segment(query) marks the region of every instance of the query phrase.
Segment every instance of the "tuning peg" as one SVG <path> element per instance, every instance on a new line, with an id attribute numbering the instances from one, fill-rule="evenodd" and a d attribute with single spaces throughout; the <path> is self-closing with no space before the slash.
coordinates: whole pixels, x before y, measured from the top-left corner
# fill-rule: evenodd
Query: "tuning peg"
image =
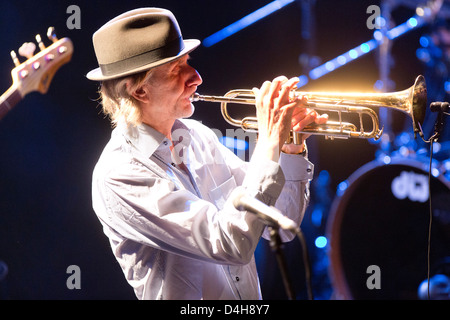
<path id="1" fill-rule="evenodd" d="M 26 42 L 28 43 L 24 43 L 19 49 L 19 53 L 20 55 L 29 59 L 34 55 L 34 52 L 36 48 L 36 46 L 35 44 L 31 42 Z"/>
<path id="2" fill-rule="evenodd" d="M 45 49 L 45 45 L 43 44 L 41 36 L 38 33 L 36 36 L 36 40 L 40 49 L 43 50 Z"/>
<path id="3" fill-rule="evenodd" d="M 58 40 L 56 36 L 55 29 L 54 27 L 49 27 L 47 32 L 47 36 L 53 43 L 57 41 Z"/>
<path id="4" fill-rule="evenodd" d="M 10 54 L 14 63 L 16 67 L 20 65 L 20 63 L 19 59 L 18 59 L 16 54 L 15 51 L 11 51 Z"/>

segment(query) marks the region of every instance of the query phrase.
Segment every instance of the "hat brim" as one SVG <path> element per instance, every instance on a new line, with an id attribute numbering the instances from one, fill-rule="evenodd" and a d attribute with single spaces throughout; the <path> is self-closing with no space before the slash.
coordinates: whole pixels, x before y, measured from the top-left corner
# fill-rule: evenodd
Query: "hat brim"
<path id="1" fill-rule="evenodd" d="M 201 42 L 196 39 L 186 39 L 188 40 L 183 40 L 184 44 L 184 48 L 178 55 L 159 60 L 159 61 L 144 65 L 130 70 L 125 72 L 120 73 L 107 76 L 103 75 L 101 68 L 99 67 L 90 71 L 86 76 L 89 80 L 98 81 L 103 81 L 108 80 L 115 79 L 145 71 L 172 61 L 177 59 L 189 53 L 195 49 L 199 46 Z"/>

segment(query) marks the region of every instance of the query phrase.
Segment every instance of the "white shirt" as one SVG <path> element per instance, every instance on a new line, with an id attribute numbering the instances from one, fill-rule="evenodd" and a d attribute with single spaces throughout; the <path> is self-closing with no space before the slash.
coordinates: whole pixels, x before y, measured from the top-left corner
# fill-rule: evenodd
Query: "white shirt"
<path id="1" fill-rule="evenodd" d="M 93 207 L 109 239 L 113 252 L 138 299 L 262 299 L 253 253 L 266 226 L 254 214 L 236 210 L 229 199 L 232 192 L 237 186 L 242 186 L 249 194 L 269 205 L 275 205 L 285 214 L 300 224 L 309 198 L 308 183 L 313 177 L 313 165 L 301 155 L 282 154 L 278 163 L 253 155 L 250 163 L 240 159 L 219 142 L 215 134 L 208 128 L 194 120 L 177 120 L 172 131 L 172 139 L 180 142 L 174 144 L 174 153 L 170 151 L 171 142 L 160 133 L 148 126 L 127 127 L 122 124 L 115 129 L 94 170 L 93 177 Z M 295 236 L 288 234 L 283 240 L 290 240 Z"/>

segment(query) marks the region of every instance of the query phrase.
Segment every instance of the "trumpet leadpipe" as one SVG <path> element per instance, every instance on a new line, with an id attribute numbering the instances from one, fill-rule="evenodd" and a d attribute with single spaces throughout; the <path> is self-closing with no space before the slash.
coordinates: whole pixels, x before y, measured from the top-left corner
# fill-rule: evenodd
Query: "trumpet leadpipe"
<path id="1" fill-rule="evenodd" d="M 253 105 L 256 103 L 254 98 L 239 98 L 235 97 L 219 96 L 205 95 L 201 95 L 197 93 L 194 93 L 190 98 L 191 103 L 192 102 L 203 101 L 209 102 L 228 103 L 246 104 Z"/>

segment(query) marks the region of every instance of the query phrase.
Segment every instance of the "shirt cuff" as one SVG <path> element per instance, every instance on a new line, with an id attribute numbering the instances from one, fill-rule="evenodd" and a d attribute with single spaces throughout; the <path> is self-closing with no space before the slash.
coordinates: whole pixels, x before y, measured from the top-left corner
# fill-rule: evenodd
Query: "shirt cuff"
<path id="1" fill-rule="evenodd" d="M 314 171 L 314 165 L 305 157 L 301 155 L 297 155 L 287 154 L 282 152 L 280 156 L 279 163 L 283 171 L 286 180 L 297 181 L 310 181 L 313 179 Z"/>

